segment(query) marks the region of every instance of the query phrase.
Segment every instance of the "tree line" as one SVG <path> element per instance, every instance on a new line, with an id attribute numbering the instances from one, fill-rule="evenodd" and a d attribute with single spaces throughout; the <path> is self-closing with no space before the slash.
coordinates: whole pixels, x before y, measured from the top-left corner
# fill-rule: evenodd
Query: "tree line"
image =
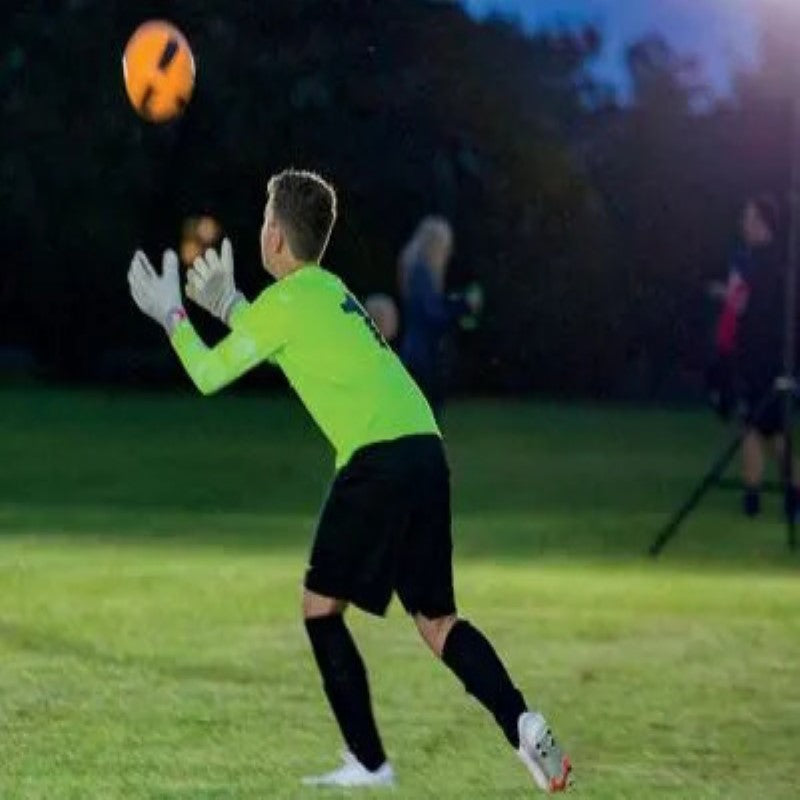
<path id="1" fill-rule="evenodd" d="M 183 219 L 201 212 L 214 215 L 234 240 L 241 284 L 252 294 L 261 284 L 257 240 L 268 174 L 289 164 L 318 169 L 338 185 L 342 214 L 327 261 L 360 295 L 379 290 L 397 295 L 397 254 L 422 214 L 442 213 L 452 220 L 457 240 L 451 283 L 482 282 L 488 303 L 481 328 L 461 335 L 456 383 L 471 391 L 650 397 L 670 395 L 697 382 L 710 329 L 703 284 L 723 272 L 739 205 L 750 192 L 771 191 L 785 199 L 791 143 L 791 99 L 800 82 L 793 80 L 792 26 L 765 13 L 762 63 L 756 71 L 738 76 L 732 97 L 720 98 L 711 92 L 695 62 L 676 53 L 657 35 L 631 44 L 627 54 L 632 96 L 622 101 L 617 88 L 599 84 L 589 68 L 603 45 L 602 31 L 591 29 L 524 34 L 508 19 L 473 20 L 457 4 L 412 0 L 295 0 L 266 4 L 245 0 L 124 3 L 110 0 L 30 0 L 8 16 L 0 34 L 2 248 L 7 257 L 0 273 L 0 347 L 30 351 L 39 374 L 56 380 L 177 380 L 177 372 L 157 333 L 142 325 L 127 296 L 125 274 L 133 248 L 176 245 Z M 195 51 L 198 73 L 197 93 L 180 121 L 157 127 L 138 120 L 125 99 L 119 59 L 127 37 L 142 18 L 169 17 L 185 31 Z M 221 332 L 203 321 L 209 339 Z"/>

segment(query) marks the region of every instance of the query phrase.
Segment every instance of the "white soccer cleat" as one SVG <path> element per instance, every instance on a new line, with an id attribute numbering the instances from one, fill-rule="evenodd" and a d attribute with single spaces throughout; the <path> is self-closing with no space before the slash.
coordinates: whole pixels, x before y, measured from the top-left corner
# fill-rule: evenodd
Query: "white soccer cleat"
<path id="1" fill-rule="evenodd" d="M 567 789 L 572 768 L 570 760 L 562 751 L 556 742 L 548 724 L 541 714 L 528 712 L 520 716 L 518 723 L 520 743 L 518 750 L 518 755 L 531 774 L 537 786 L 546 793 L 562 792 Z"/>
<path id="2" fill-rule="evenodd" d="M 358 787 L 393 787 L 395 783 L 394 769 L 387 761 L 377 770 L 372 772 L 362 765 L 352 753 L 345 751 L 343 755 L 344 764 L 339 768 L 325 775 L 304 778 L 301 782 L 305 785 L 315 786 Z"/>

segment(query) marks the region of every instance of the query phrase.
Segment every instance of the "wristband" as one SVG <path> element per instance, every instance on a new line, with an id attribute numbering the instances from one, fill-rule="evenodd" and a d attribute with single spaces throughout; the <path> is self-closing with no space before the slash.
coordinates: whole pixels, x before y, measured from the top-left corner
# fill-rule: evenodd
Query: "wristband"
<path id="1" fill-rule="evenodd" d="M 235 289 L 227 302 L 226 302 L 221 310 L 220 319 L 229 326 L 232 313 L 236 306 L 241 302 L 245 300 L 244 294 Z"/>
<path id="2" fill-rule="evenodd" d="M 175 329 L 183 320 L 188 319 L 188 315 L 183 307 L 176 307 L 171 309 L 167 314 L 165 323 L 165 327 L 169 336 L 173 333 Z"/>

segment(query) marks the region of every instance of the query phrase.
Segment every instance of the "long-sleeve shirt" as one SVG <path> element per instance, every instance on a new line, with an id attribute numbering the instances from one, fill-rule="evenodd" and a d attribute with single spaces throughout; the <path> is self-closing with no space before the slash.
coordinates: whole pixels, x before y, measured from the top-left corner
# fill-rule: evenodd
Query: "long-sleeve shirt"
<path id="1" fill-rule="evenodd" d="M 440 434 L 428 402 L 391 349 L 386 344 L 367 313 L 338 277 L 316 265 L 308 265 L 281 279 L 261 293 L 252 304 L 240 303 L 233 311 L 230 334 L 212 349 L 205 346 L 188 319 L 181 321 L 172 333 L 171 343 L 192 381 L 203 394 L 210 394 L 226 386 L 260 363 L 271 362 L 282 370 L 310 414 L 335 449 L 337 469 L 345 465 L 355 451 L 365 445 L 416 434 Z"/>
<path id="2" fill-rule="evenodd" d="M 418 374 L 430 374 L 436 371 L 442 337 L 459 319 L 469 313 L 469 307 L 462 297 L 448 297 L 436 288 L 429 270 L 424 262 L 418 261 L 410 267 L 407 279 L 406 296 L 404 307 L 404 331 L 400 349 L 401 355 L 405 364 Z"/>

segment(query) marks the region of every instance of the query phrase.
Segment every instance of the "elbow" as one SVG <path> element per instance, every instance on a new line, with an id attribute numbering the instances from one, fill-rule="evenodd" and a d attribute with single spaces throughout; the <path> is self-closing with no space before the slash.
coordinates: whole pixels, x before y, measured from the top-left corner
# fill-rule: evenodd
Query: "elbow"
<path id="1" fill-rule="evenodd" d="M 207 397 L 217 393 L 222 388 L 222 384 L 218 381 L 214 381 L 213 376 L 201 373 L 191 376 L 194 384 L 200 394 Z"/>
<path id="2" fill-rule="evenodd" d="M 201 395 L 205 397 L 211 396 L 219 392 L 222 387 L 218 384 L 206 381 L 196 381 L 196 386 Z"/>

